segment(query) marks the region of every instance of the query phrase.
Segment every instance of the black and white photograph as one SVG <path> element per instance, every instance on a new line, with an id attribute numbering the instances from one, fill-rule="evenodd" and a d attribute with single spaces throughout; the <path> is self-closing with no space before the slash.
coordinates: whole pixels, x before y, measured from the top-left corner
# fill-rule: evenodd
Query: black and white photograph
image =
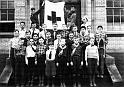
<path id="1" fill-rule="evenodd" d="M 124 87 L 124 0 L 0 0 L 0 87 Z"/>

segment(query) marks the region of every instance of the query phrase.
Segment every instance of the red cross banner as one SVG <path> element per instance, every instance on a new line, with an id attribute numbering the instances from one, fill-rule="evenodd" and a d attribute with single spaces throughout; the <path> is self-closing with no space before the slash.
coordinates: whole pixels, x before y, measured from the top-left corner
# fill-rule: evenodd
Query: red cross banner
<path id="1" fill-rule="evenodd" d="M 45 13 L 44 18 L 44 24 L 48 25 L 47 26 L 47 29 L 52 29 L 53 28 L 52 24 L 57 23 L 58 27 L 58 29 L 62 30 L 60 29 L 62 29 L 62 24 L 65 24 L 64 15 L 64 8 L 65 2 L 60 2 L 54 3 L 47 0 L 45 0 L 45 10 L 44 15 Z"/>

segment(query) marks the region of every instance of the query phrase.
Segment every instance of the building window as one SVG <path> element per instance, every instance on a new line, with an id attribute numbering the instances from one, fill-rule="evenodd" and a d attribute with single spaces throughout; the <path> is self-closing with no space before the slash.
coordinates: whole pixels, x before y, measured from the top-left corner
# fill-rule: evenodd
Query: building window
<path id="1" fill-rule="evenodd" d="M 0 0 L 0 38 L 2 33 L 2 36 L 5 31 L 5 33 L 7 32 L 10 33 L 8 32 L 13 32 L 15 28 L 14 16 L 15 12 L 14 4 L 14 0 Z"/>
<path id="2" fill-rule="evenodd" d="M 121 26 L 124 26 L 124 0 L 106 0 L 106 7 L 107 19 L 107 23 L 108 29 L 107 27 L 108 31 L 114 31 L 112 30 L 117 31 L 118 31 L 122 30 L 120 31 L 124 30 L 124 27 Z"/>
<path id="3" fill-rule="evenodd" d="M 0 0 L 0 21 L 14 21 L 14 12 L 15 14 L 14 10 L 15 12 L 14 7 L 14 0 Z"/>

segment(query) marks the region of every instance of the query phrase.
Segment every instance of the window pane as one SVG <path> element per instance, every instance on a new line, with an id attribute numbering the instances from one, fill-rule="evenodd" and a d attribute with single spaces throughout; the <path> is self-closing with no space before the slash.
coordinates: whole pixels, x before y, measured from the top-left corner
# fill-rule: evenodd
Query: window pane
<path id="1" fill-rule="evenodd" d="M 113 16 L 107 16 L 107 21 L 108 23 L 112 23 L 113 21 Z"/>
<path id="2" fill-rule="evenodd" d="M 1 1 L 1 8 L 7 8 L 7 1 Z"/>
<path id="3" fill-rule="evenodd" d="M 120 15 L 120 9 L 114 9 L 114 15 Z"/>
<path id="4" fill-rule="evenodd" d="M 120 22 L 120 16 L 114 16 L 114 22 Z"/>
<path id="5" fill-rule="evenodd" d="M 113 7 L 113 1 L 111 0 L 107 0 L 107 7 Z"/>
<path id="6" fill-rule="evenodd" d="M 124 15 L 124 9 L 121 9 L 121 15 Z"/>
<path id="7" fill-rule="evenodd" d="M 121 7 L 124 7 L 124 0 L 121 0 Z"/>
<path id="8" fill-rule="evenodd" d="M 7 20 L 7 14 L 1 14 L 1 20 Z"/>
<path id="9" fill-rule="evenodd" d="M 14 20 L 14 14 L 8 14 L 8 20 Z"/>
<path id="10" fill-rule="evenodd" d="M 8 10 L 8 13 L 13 13 L 14 15 L 14 10 Z"/>
<path id="11" fill-rule="evenodd" d="M 111 9 L 107 9 L 107 15 L 113 15 L 113 10 Z"/>
<path id="12" fill-rule="evenodd" d="M 114 7 L 120 7 L 120 0 L 115 0 L 114 3 Z"/>
<path id="13" fill-rule="evenodd" d="M 124 16 L 121 16 L 121 22 L 124 22 Z"/>
<path id="14" fill-rule="evenodd" d="M 1 14 L 7 14 L 7 10 L 2 9 L 1 12 Z"/>
<path id="15" fill-rule="evenodd" d="M 8 1 L 8 8 L 14 8 L 14 1 Z"/>

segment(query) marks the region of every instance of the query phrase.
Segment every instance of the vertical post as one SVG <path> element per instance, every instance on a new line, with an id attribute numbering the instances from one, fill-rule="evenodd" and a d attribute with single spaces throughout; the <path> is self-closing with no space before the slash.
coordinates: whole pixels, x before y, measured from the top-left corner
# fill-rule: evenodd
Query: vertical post
<path id="1" fill-rule="evenodd" d="M 94 30 L 95 26 L 95 1 L 93 0 L 91 0 L 91 20 L 92 32 L 95 32 L 95 28 Z"/>

